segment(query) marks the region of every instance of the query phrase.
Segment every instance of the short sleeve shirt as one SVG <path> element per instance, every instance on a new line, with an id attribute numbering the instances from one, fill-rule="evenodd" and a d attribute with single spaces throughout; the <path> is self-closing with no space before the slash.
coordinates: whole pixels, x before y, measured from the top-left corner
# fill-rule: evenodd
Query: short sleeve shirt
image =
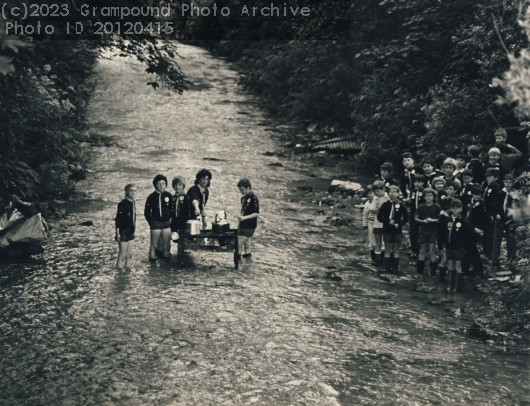
<path id="1" fill-rule="evenodd" d="M 256 213 L 259 213 L 259 201 L 257 197 L 253 192 L 248 195 L 246 195 L 241 198 L 241 215 L 245 216 Z M 240 222 L 240 228 L 257 228 L 257 218 L 256 218 L 245 220 Z"/>
<path id="2" fill-rule="evenodd" d="M 428 218 L 433 219 L 438 219 L 439 215 L 440 215 L 441 209 L 439 205 L 435 203 L 429 206 L 422 202 L 418 208 L 416 213 L 420 220 L 424 220 Z M 421 223 L 420 226 L 421 230 L 429 232 L 436 233 L 437 227 L 437 223 L 433 222 L 429 223 Z"/>

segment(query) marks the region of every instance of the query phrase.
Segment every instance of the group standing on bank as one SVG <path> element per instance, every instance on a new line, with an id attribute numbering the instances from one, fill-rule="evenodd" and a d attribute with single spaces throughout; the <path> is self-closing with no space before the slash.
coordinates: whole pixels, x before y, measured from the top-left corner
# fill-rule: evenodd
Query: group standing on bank
<path id="1" fill-rule="evenodd" d="M 163 258 L 170 259 L 171 240 L 178 244 L 178 235 L 186 232 L 186 225 L 189 220 L 202 220 L 202 227 L 207 228 L 205 207 L 209 199 L 209 188 L 212 175 L 208 169 L 202 169 L 196 175 L 194 185 L 185 193 L 185 180 L 181 177 L 173 177 L 172 186 L 175 191 L 174 196 L 166 190 L 168 183 L 167 178 L 163 175 L 157 175 L 153 181 L 155 191 L 147 197 L 144 210 L 144 216 L 148 223 L 150 230 L 150 239 L 149 260 L 157 260 L 159 256 Z M 125 189 L 125 198 L 118 205 L 115 221 L 116 234 L 114 239 L 119 242 L 119 252 L 116 267 L 131 266 L 136 227 L 136 205 L 135 200 L 137 189 L 134 184 L 126 184 Z M 251 247 L 250 242 L 256 228 L 259 214 L 259 200 L 252 190 L 251 182 L 245 177 L 238 182 L 237 187 L 242 195 L 241 202 L 241 213 L 235 217 L 239 221 L 238 232 L 239 252 L 244 253 L 242 257 L 251 258 Z"/>
<path id="2" fill-rule="evenodd" d="M 402 155 L 403 170 L 398 180 L 392 177 L 393 165 L 387 162 L 382 165 L 379 179 L 366 188 L 366 201 L 363 212 L 363 227 L 367 232 L 372 259 L 375 264 L 383 264 L 386 272 L 398 274 L 399 268 L 399 249 L 402 238 L 402 227 L 409 222 L 410 258 L 416 260 L 417 273 L 423 274 L 428 260 L 431 275 L 435 276 L 438 272 L 439 280 L 444 282 L 447 274 L 450 292 L 461 289 L 465 274 L 469 277 L 484 277 L 484 265 L 477 244 L 482 244 L 484 258 L 495 268 L 499 266 L 502 240 L 506 239 L 507 259 L 514 260 L 516 255 L 515 231 L 522 223 L 518 215 L 526 204 L 523 187 L 527 184 L 525 178 L 515 178 L 513 165 L 524 156 L 518 149 L 506 143 L 507 132 L 499 129 L 495 133 L 495 145 L 489 149 L 487 163 L 480 160 L 480 148 L 475 145 L 468 147 L 466 153 L 457 155 L 456 160 L 441 153 L 435 157 L 425 157 L 420 165 L 416 165 L 413 155 L 407 152 Z"/>

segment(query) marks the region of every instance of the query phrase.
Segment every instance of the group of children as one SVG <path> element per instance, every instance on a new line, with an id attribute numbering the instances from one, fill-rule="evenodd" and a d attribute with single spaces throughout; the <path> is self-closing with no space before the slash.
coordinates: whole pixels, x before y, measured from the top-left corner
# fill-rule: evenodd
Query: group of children
<path id="1" fill-rule="evenodd" d="M 178 242 L 179 235 L 186 232 L 186 223 L 190 220 L 202 219 L 202 227 L 206 229 L 206 216 L 205 207 L 209 197 L 209 188 L 212 175 L 208 169 L 202 169 L 196 175 L 195 184 L 185 193 L 185 183 L 182 177 L 173 177 L 172 186 L 175 191 L 174 196 L 166 190 L 167 184 L 167 178 L 163 175 L 158 175 L 153 179 L 154 192 L 148 196 L 145 205 L 144 216 L 150 226 L 150 241 L 149 260 L 155 260 L 160 256 L 164 258 L 171 258 L 170 250 L 171 240 Z M 125 189 L 125 198 L 119 203 L 115 220 L 116 235 L 115 240 L 119 242 L 119 253 L 115 267 L 120 268 L 132 265 L 133 243 L 135 238 L 136 222 L 136 209 L 135 200 L 137 189 L 134 184 L 126 184 Z M 237 187 L 242 195 L 241 202 L 241 214 L 235 217 L 239 221 L 238 234 L 239 252 L 245 252 L 240 258 L 251 258 L 250 240 L 257 226 L 257 219 L 259 215 L 259 200 L 252 190 L 251 182 L 245 177 L 238 182 Z"/>
<path id="2" fill-rule="evenodd" d="M 502 129 L 495 133 L 496 145 L 488 151 L 488 161 L 484 163 L 480 160 L 480 148 L 474 145 L 469 147 L 466 154 L 460 154 L 454 159 L 441 154 L 433 158 L 427 157 L 417 166 L 412 153 L 403 153 L 402 158 L 404 169 L 398 182 L 392 176 L 393 165 L 387 162 L 380 166 L 381 177 L 365 190 L 367 199 L 363 212 L 363 229 L 367 230 L 372 259 L 375 264 L 384 263 L 385 271 L 397 274 L 399 269 L 399 250 L 402 237 L 402 229 L 406 222 L 410 224 L 409 235 L 411 250 L 409 256 L 417 261 L 417 273 L 423 274 L 427 258 L 430 266 L 430 275 L 435 276 L 438 269 L 439 280 L 443 282 L 448 274 L 449 291 L 457 291 L 461 286 L 465 274 L 483 277 L 484 271 L 483 261 L 476 244 L 481 242 L 485 258 L 491 261 L 493 267 L 499 266 L 502 239 L 506 238 L 508 259 L 512 260 L 516 257 L 515 230 L 520 220 L 514 215 L 525 203 L 522 180 L 513 178 L 513 164 L 522 157 L 522 153 L 506 143 L 507 133 Z M 385 249 L 382 255 L 383 242 Z"/>

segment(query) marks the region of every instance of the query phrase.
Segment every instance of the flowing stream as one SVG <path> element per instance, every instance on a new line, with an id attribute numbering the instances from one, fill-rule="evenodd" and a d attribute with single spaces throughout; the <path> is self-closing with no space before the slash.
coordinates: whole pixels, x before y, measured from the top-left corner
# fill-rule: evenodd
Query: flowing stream
<path id="1" fill-rule="evenodd" d="M 331 179 L 345 171 L 339 166 L 316 166 L 313 160 L 263 155 L 278 148 L 284 128 L 259 107 L 259 100 L 236 85 L 239 77 L 233 66 L 196 47 L 179 45 L 183 70 L 195 86 L 183 96 L 145 85 L 150 78 L 142 65 L 130 59 L 100 60 L 96 70 L 97 85 L 89 110 L 93 131 L 113 139 L 117 146 L 94 148 L 89 177 L 76 186 L 88 198 L 69 205 L 69 215 L 56 223 L 44 253 L 28 261 L 2 264 L 0 275 L 0 404 L 5 405 L 383 405 L 505 405 L 530 404 L 529 357 L 464 335 L 461 329 L 467 324 L 452 312 L 472 298 L 471 292 L 452 295 L 417 292 L 404 285 L 385 283 L 370 267 L 361 232 L 359 211 L 350 229 L 340 229 L 324 223 L 317 206 L 292 198 L 293 185 L 316 179 Z M 190 188 L 196 172 L 204 167 L 212 170 L 210 213 L 225 209 L 232 224 L 241 204 L 236 181 L 248 176 L 261 203 L 261 215 L 253 244 L 253 258 L 234 270 L 231 254 L 191 250 L 180 260 L 148 262 L 149 229 L 141 213 L 146 197 L 153 191 L 152 180 L 157 173 L 185 178 Z M 117 243 L 113 241 L 116 205 L 123 197 L 123 186 L 133 181 L 137 186 L 138 219 L 134 267 L 116 271 Z M 322 274 L 334 266 L 341 282 L 313 276 Z M 427 301 L 448 300 L 440 306 L 427 305 Z M 95 226 L 79 225 L 90 220 Z"/>

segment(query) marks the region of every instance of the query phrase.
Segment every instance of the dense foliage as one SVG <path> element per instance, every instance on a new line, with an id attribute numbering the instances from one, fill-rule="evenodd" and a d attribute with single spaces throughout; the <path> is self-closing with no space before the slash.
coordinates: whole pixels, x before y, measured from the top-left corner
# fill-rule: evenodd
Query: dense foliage
<path id="1" fill-rule="evenodd" d="M 110 50 L 114 55 L 135 57 L 146 65 L 146 71 L 155 75 L 152 81 L 147 83 L 155 89 L 163 85 L 181 94 L 187 87 L 187 83 L 176 61 L 177 55 L 173 46 L 161 42 L 157 32 L 134 32 L 130 36 L 122 30 L 121 35 L 96 35 L 87 28 L 73 39 L 64 29 L 67 22 L 80 21 L 88 27 L 111 22 L 115 28 L 117 19 L 123 28 L 127 22 L 137 23 L 144 27 L 154 24 L 164 27 L 165 18 L 150 15 L 124 18 L 106 18 L 100 13 L 83 16 L 82 7 L 103 7 L 108 4 L 95 0 L 79 3 L 66 1 L 61 7 L 67 7 L 68 15 L 61 18 L 16 17 L 10 11 L 12 6 L 24 10 L 20 0 L 14 0 L 4 5 L 3 12 L 9 18 L 0 20 L 0 143 L 0 207 L 4 207 L 14 194 L 25 200 L 41 201 L 43 208 L 53 208 L 53 201 L 58 197 L 67 199 L 74 189 L 74 180 L 84 176 L 83 167 L 87 158 L 82 145 L 87 139 L 88 133 L 85 121 L 85 107 L 90 96 L 90 76 L 97 58 Z M 9 31 L 9 24 L 36 25 L 40 19 L 43 24 L 55 23 L 54 35 L 46 35 L 43 31 L 29 35 L 21 31 L 17 32 Z M 150 5 L 142 0 L 123 0 L 112 5 L 129 8 Z M 43 1 L 44 12 L 52 6 Z"/>
<path id="2" fill-rule="evenodd" d="M 471 144 L 492 145 L 494 129 L 499 125 L 510 128 L 519 126 L 509 106 L 495 105 L 500 90 L 491 86 L 493 78 L 500 77 L 509 65 L 505 49 L 516 52 L 528 44 L 516 21 L 523 11 L 520 2 L 515 0 L 446 1 L 430 0 L 413 0 L 405 2 L 396 0 L 353 0 L 351 4 L 351 41 L 282 41 L 238 42 L 230 40 L 238 36 L 231 32 L 206 45 L 225 55 L 236 56 L 245 75 L 241 84 L 261 95 L 271 110 L 291 122 L 303 123 L 308 126 L 316 124 L 322 135 L 332 131 L 366 142 L 366 149 L 359 157 L 365 169 L 371 171 L 387 159 L 399 165 L 399 152 L 409 150 L 420 157 L 441 152 L 452 154 Z M 187 38 L 195 38 L 194 26 L 187 26 L 182 35 Z M 333 20 L 326 20 L 314 37 L 321 37 Z M 525 149 L 526 143 L 510 138 L 511 143 Z M 516 139 L 518 133 L 509 134 Z"/>

